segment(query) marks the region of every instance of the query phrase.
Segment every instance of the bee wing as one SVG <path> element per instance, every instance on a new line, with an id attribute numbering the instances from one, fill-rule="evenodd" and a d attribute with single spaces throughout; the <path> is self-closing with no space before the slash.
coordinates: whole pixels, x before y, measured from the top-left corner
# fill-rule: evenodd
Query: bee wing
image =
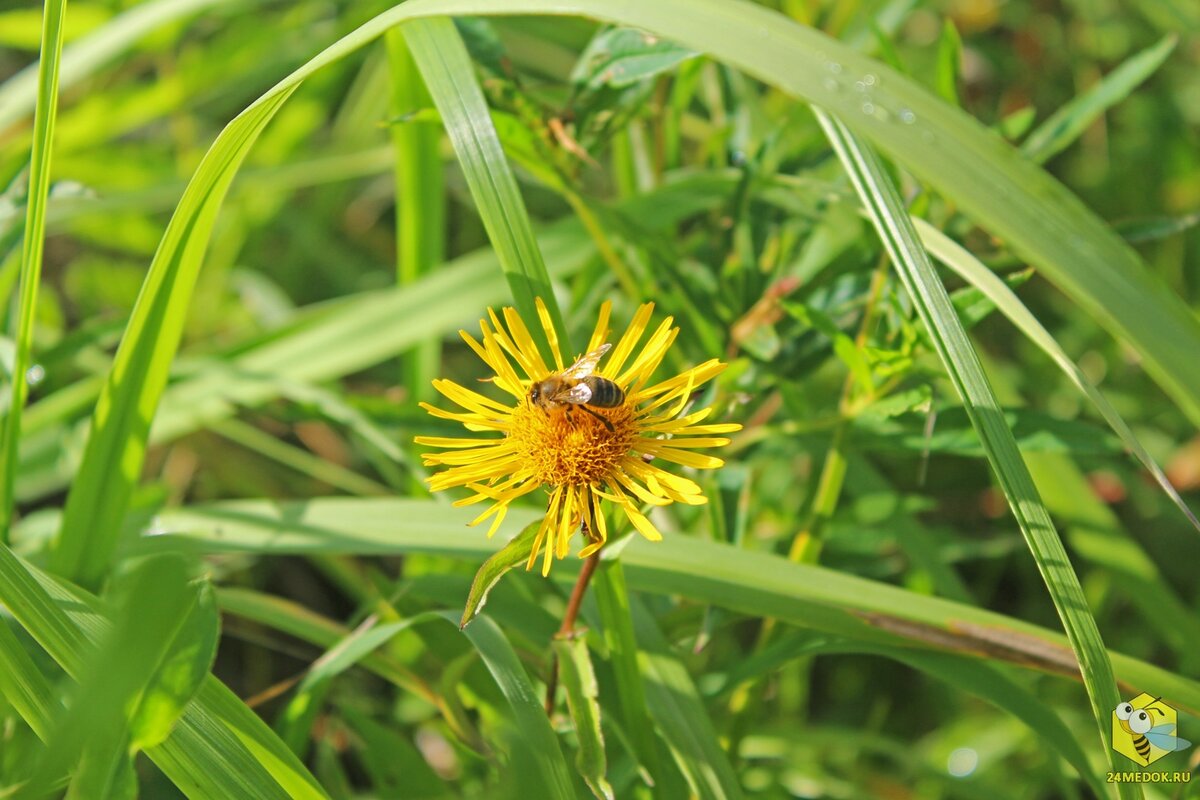
<path id="1" fill-rule="evenodd" d="M 586 383 L 578 383 L 569 390 L 562 399 L 567 403 L 576 404 L 586 404 L 591 400 L 592 394 L 591 388 Z"/>
<path id="2" fill-rule="evenodd" d="M 562 373 L 566 377 L 575 380 L 580 380 L 591 375 L 599 361 L 613 345 L 606 343 L 596 349 L 584 355 Z"/>

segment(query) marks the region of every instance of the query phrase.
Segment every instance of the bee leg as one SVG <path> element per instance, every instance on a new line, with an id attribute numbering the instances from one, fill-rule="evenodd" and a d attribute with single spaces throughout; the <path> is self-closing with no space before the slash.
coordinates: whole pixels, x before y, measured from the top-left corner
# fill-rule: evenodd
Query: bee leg
<path id="1" fill-rule="evenodd" d="M 585 405 L 581 405 L 580 408 L 594 417 L 598 419 L 603 423 L 610 433 L 614 431 L 614 429 L 611 423 L 608 419 L 589 408 Z"/>

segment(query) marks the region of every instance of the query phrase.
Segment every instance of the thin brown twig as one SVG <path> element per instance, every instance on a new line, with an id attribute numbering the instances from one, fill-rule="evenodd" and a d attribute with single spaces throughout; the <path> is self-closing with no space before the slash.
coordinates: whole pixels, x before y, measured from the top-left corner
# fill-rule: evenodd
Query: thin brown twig
<path id="1" fill-rule="evenodd" d="M 582 567 L 569 599 L 560 628 L 554 637 L 557 639 L 566 638 L 572 634 L 577 616 L 587 587 L 598 565 L 601 553 L 597 552 L 586 559 Z M 551 715 L 554 709 L 557 689 L 558 669 L 557 657 L 552 656 L 551 668 L 547 683 L 545 705 L 546 715 Z"/>

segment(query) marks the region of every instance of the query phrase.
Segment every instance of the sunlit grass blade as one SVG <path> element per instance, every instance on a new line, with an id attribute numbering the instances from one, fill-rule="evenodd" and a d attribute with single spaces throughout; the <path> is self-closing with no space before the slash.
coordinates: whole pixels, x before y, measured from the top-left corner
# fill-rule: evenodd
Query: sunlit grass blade
<path id="1" fill-rule="evenodd" d="M 326 796 L 309 774 L 265 724 L 219 681 L 209 675 L 164 742 L 147 749 L 147 754 L 187 795 L 203 797 L 239 797 L 284 800 L 291 798 L 322 798 Z M 8 547 L 0 546 L 0 602 L 45 650 L 73 679 L 84 680 L 87 661 L 110 626 L 108 620 L 99 614 L 95 598 L 61 584 L 21 562 Z"/>
<path id="2" fill-rule="evenodd" d="M 637 598 L 630 598 L 634 631 L 639 645 L 638 662 L 646 695 L 647 707 L 677 759 L 694 792 L 701 798 L 717 800 L 743 797 L 741 786 L 726 754 L 722 749 L 713 725 L 686 668 L 673 656 L 654 619 Z"/>
<path id="3" fill-rule="evenodd" d="M 1 624 L 0 629 L 0 693 L 43 742 L 48 738 L 53 717 L 59 711 L 60 702 L 49 682 L 38 668 L 21 642 L 7 624 Z"/>
<path id="4" fill-rule="evenodd" d="M 51 548 L 51 566 L 57 573 L 86 586 L 96 586 L 108 571 L 134 486 L 138 480 L 152 419 L 168 377 L 169 367 L 181 336 L 192 289 L 223 197 L 254 137 L 242 134 L 227 148 L 210 150 L 180 202 L 156 254 L 93 415 L 93 424 L 80 468 L 67 499 L 61 529 Z M 236 120 L 253 132 L 261 129 L 290 92 L 281 92 L 265 103 L 251 107 Z"/>
<path id="5" fill-rule="evenodd" d="M 1178 37 L 1170 34 L 1151 47 L 1132 56 L 1096 84 L 1061 107 L 1030 133 L 1021 146 L 1021 151 L 1034 162 L 1043 163 L 1068 146 L 1080 136 L 1095 119 L 1129 95 L 1136 87 L 1152 75 L 1165 61 L 1174 49 Z"/>
<path id="6" fill-rule="evenodd" d="M 631 589 L 686 598 L 861 641 L 904 643 L 974 654 L 987 651 L 990 658 L 1061 675 L 1078 677 L 1078 665 L 1063 635 L 1009 616 L 816 566 L 794 564 L 785 558 L 692 537 L 669 534 L 656 544 L 634 538 L 621 553 L 620 562 Z M 541 513 L 533 508 L 513 508 L 493 541 L 464 526 L 474 516 L 470 509 L 452 509 L 428 499 L 323 498 L 284 504 L 273 500 L 235 501 L 164 511 L 158 521 L 165 534 L 142 541 L 143 548 L 190 545 L 206 553 L 256 553 L 267 556 L 318 553 L 371 554 L 428 553 L 479 562 Z M 1200 684 L 1143 661 L 1111 653 L 1123 686 L 1155 686 L 1167 702 L 1191 713 L 1200 713 Z M 554 574 L 568 581 L 576 564 L 569 559 Z"/>
<path id="7" fill-rule="evenodd" d="M 613 800 L 613 790 L 606 777 L 607 765 L 604 741 L 601 729 L 600 708 L 597 701 L 598 689 L 586 638 L 557 639 L 553 644 L 557 657 L 560 681 L 564 690 L 579 745 L 576 760 L 577 770 L 598 799 Z"/>
<path id="8" fill-rule="evenodd" d="M 189 585 L 188 564 L 183 558 L 164 555 L 142 561 L 120 583 L 113 624 L 86 665 L 73 701 L 58 719 L 49 742 L 30 781 L 31 796 L 39 796 L 57 776 L 75 766 L 82 754 L 87 767 L 76 777 L 74 791 L 87 789 L 77 783 L 89 775 L 93 781 L 118 774 L 120 761 L 128 757 L 131 744 L 126 708 L 136 703 L 149 686 L 161 662 L 169 656 L 168 650 L 183 621 L 200 600 L 200 586 Z M 107 797 L 111 792 L 93 785 L 92 792 Z"/>
<path id="9" fill-rule="evenodd" d="M 593 585 L 603 629 L 603 634 L 616 681 L 618 702 L 626 731 L 637 759 L 657 785 L 666 786 L 667 782 L 658 754 L 656 740 L 645 700 L 645 689 L 639 664 L 637 640 L 634 631 L 630 597 L 620 560 L 603 560 L 593 579 Z"/>
<path id="10" fill-rule="evenodd" d="M 423 274 L 431 271 L 444 260 L 445 213 L 446 197 L 440 148 L 440 130 L 435 124 L 402 118 L 430 105 L 432 101 L 400 30 L 395 28 L 385 36 L 391 80 L 393 121 L 391 132 L 395 153 L 397 280 L 400 286 L 411 284 Z M 437 377 L 440 358 L 440 340 L 429 337 L 403 356 L 405 379 L 410 395 L 420 400 L 428 400 L 432 393 L 431 381 Z"/>
<path id="11" fill-rule="evenodd" d="M 1199 532 L 1200 523 L 1161 469 L 1109 401 L 1065 352 L 1053 337 L 1004 282 L 963 247 L 924 220 L 912 219 L 923 244 L 937 258 L 970 283 L 980 289 L 1019 330 L 1053 360 L 1078 390 L 1090 401 L 1127 448 L 1147 470 L 1163 491 Z"/>
<path id="12" fill-rule="evenodd" d="M 572 781 L 560 746 L 524 668 L 501 629 L 485 615 L 463 630 L 466 636 L 478 650 L 486 666 L 510 705 L 522 740 L 519 744 L 536 773 L 525 776 L 538 788 L 532 796 L 552 798 L 570 798 L 575 796 Z M 454 613 L 448 612 L 443 617 L 457 626 Z"/>
<path id="13" fill-rule="evenodd" d="M 1050 593 L 1078 662 L 1099 731 L 1103 749 L 1114 770 L 1117 766 L 1110 744 L 1110 715 L 1118 700 L 1111 664 L 1083 592 L 1053 524 L 1043 504 L 980 363 L 945 290 L 920 241 L 896 189 L 873 152 L 836 119 L 818 111 L 818 118 L 851 178 L 899 274 L 962 401 Z M 1122 789 L 1122 794 L 1132 796 L 1133 792 Z"/>
<path id="14" fill-rule="evenodd" d="M 491 242 L 495 248 L 518 310 L 548 363 L 554 362 L 539 321 L 534 299 L 540 298 L 546 303 L 560 347 L 569 351 L 567 331 L 555 299 L 549 277 L 518 188 L 474 73 L 474 67 L 453 23 L 447 19 L 419 19 L 405 24 L 401 29 L 441 115 Z"/>
<path id="15" fill-rule="evenodd" d="M 28 373 L 31 363 L 32 345 L 44 246 L 46 215 L 50 178 L 50 163 L 57 111 L 60 65 L 63 43 L 63 25 L 66 0 L 45 3 L 41 45 L 42 58 L 37 69 L 37 93 L 19 284 L 20 290 L 10 400 L 0 433 L 0 543 L 7 542 L 12 518 L 22 412 L 28 389 Z"/>

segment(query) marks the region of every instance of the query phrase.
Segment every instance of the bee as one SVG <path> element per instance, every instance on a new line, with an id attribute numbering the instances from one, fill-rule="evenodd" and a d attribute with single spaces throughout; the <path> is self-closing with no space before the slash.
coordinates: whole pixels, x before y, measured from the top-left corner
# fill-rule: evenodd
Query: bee
<path id="1" fill-rule="evenodd" d="M 577 407 L 600 420 L 611 433 L 614 429 L 610 421 L 590 408 L 613 408 L 622 405 L 625 400 L 625 393 L 615 382 L 592 373 L 598 362 L 611 348 L 611 344 L 605 343 L 580 358 L 563 372 L 552 374 L 543 380 L 534 382 L 529 393 L 529 402 L 541 408 L 547 413 L 556 408 L 564 408 L 569 420 L 572 409 Z"/>
<path id="2" fill-rule="evenodd" d="M 1191 743 L 1174 735 L 1175 723 L 1165 722 L 1155 726 L 1151 712 L 1162 715 L 1163 711 L 1153 706 L 1161 698 L 1156 698 L 1144 707 L 1135 709 L 1129 702 L 1119 704 L 1114 712 L 1121 726 L 1131 737 L 1135 750 L 1148 763 L 1152 746 L 1169 752 L 1186 749 Z"/>

